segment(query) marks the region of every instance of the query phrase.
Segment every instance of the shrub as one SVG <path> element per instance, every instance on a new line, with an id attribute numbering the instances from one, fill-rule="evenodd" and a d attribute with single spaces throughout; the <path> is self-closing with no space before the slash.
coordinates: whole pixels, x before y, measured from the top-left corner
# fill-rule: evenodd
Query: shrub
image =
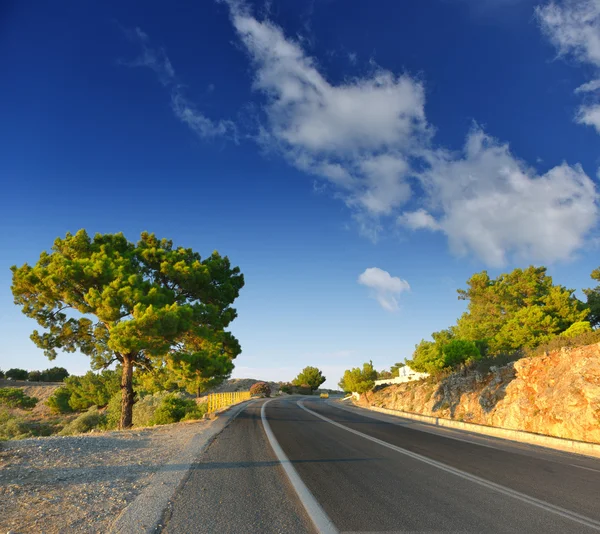
<path id="1" fill-rule="evenodd" d="M 92 407 L 86 412 L 80 415 L 69 423 L 60 431 L 59 435 L 69 435 L 85 433 L 93 429 L 101 426 L 105 426 L 106 422 L 106 416 L 100 412 L 96 407 Z"/>
<path id="2" fill-rule="evenodd" d="M 0 405 L 6 406 L 10 408 L 32 409 L 37 403 L 38 399 L 34 397 L 30 397 L 25 394 L 21 388 L 0 388 Z"/>
<path id="3" fill-rule="evenodd" d="M 48 398 L 45 404 L 48 406 L 53 413 L 69 413 L 73 412 L 73 410 L 69 403 L 71 396 L 71 392 L 69 388 L 62 386 L 57 388 L 53 394 Z"/>
<path id="4" fill-rule="evenodd" d="M 3 372 L 0 368 L 0 379 L 4 379 L 5 378 L 5 374 L 4 371 Z"/>
<path id="5" fill-rule="evenodd" d="M 255 395 L 263 397 L 270 397 L 271 393 L 271 389 L 269 385 L 265 382 L 257 382 L 251 386 L 250 390 L 250 394 L 254 396 Z"/>
<path id="6" fill-rule="evenodd" d="M 183 418 L 182 421 L 195 420 L 202 419 L 207 412 L 208 407 L 207 403 L 202 403 L 200 404 L 196 403 L 195 407 L 189 410 Z"/>
<path id="7" fill-rule="evenodd" d="M 27 380 L 28 375 L 28 371 L 24 370 L 25 369 L 12 368 L 5 372 L 6 378 L 9 378 L 13 380 Z"/>
<path id="8" fill-rule="evenodd" d="M 289 383 L 285 383 L 280 386 L 280 391 L 287 394 L 292 394 L 293 388 L 292 384 L 288 382 Z"/>
<path id="9" fill-rule="evenodd" d="M 477 346 L 474 342 L 460 339 L 453 339 L 446 344 L 443 348 L 444 362 L 444 367 L 456 367 L 462 364 L 472 362 L 481 359 L 481 354 Z"/>
<path id="10" fill-rule="evenodd" d="M 526 352 L 525 356 L 536 356 L 541 355 L 547 352 L 558 350 L 564 347 L 576 347 L 594 344 L 600 342 L 600 330 L 595 330 L 590 332 L 586 332 L 570 337 L 561 335 L 554 338 L 547 343 Z"/>
<path id="11" fill-rule="evenodd" d="M 574 323 L 566 330 L 559 335 L 569 338 L 573 338 L 580 335 L 584 334 L 588 334 L 592 332 L 591 325 L 589 321 L 580 321 Z"/>
<path id="12" fill-rule="evenodd" d="M 154 413 L 151 423 L 154 425 L 168 424 L 177 422 L 183 419 L 187 413 L 193 411 L 196 407 L 195 401 L 189 399 L 185 399 L 175 394 L 169 394 L 164 397 Z"/>
<path id="13" fill-rule="evenodd" d="M 21 439 L 38 436 L 47 436 L 52 434 L 53 427 L 48 424 L 29 421 L 22 417 L 13 415 L 7 409 L 0 410 L 0 440 Z"/>
<path id="14" fill-rule="evenodd" d="M 65 384 L 71 393 L 69 404 L 72 409 L 77 411 L 86 409 L 92 406 L 103 407 L 108 404 L 113 395 L 119 392 L 120 388 L 120 370 L 106 370 L 100 373 L 95 373 L 89 370 L 84 376 L 73 376 L 66 378 Z"/>

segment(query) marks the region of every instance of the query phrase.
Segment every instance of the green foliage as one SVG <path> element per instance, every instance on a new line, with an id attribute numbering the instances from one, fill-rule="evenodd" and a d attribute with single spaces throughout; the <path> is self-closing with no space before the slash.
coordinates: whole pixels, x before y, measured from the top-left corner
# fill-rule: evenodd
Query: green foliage
<path id="1" fill-rule="evenodd" d="M 0 440 L 23 439 L 31 437 L 44 436 L 51 435 L 54 429 L 51 424 L 42 423 L 31 421 L 21 416 L 15 415 L 6 409 L 0 409 Z"/>
<path id="2" fill-rule="evenodd" d="M 257 382 L 250 387 L 250 394 L 254 396 L 270 397 L 271 393 L 271 389 L 269 385 L 265 382 Z"/>
<path id="3" fill-rule="evenodd" d="M 374 368 L 372 362 L 363 363 L 363 368 L 355 368 L 348 370 L 346 370 L 339 385 L 344 392 L 355 392 L 361 394 L 370 391 L 374 386 L 374 382 L 377 377 L 377 372 Z"/>
<path id="4" fill-rule="evenodd" d="M 460 339 L 455 339 L 448 342 L 443 349 L 444 361 L 445 367 L 456 367 L 459 365 L 476 361 L 481 359 L 481 354 L 477 346 L 474 342 Z"/>
<path id="5" fill-rule="evenodd" d="M 4 371 L 3 372 L 0 368 L 0 379 L 4 379 L 5 378 L 5 374 Z"/>
<path id="6" fill-rule="evenodd" d="M 175 394 L 167 394 L 162 400 L 156 409 L 152 418 L 151 424 L 156 425 L 175 423 L 180 421 L 185 417 L 188 412 L 194 411 L 197 407 L 195 401 L 183 398 Z"/>
<path id="7" fill-rule="evenodd" d="M 191 394 L 195 394 L 198 398 L 204 392 L 219 385 L 230 376 L 233 369 L 232 354 L 226 352 L 225 346 L 221 343 L 213 343 L 202 341 L 203 350 L 189 353 L 176 352 L 170 355 L 167 364 L 179 386 L 184 388 Z M 237 344 L 233 337 L 231 342 Z"/>
<path id="8" fill-rule="evenodd" d="M 583 334 L 587 334 L 592 332 L 592 328 L 589 321 L 581 321 L 572 324 L 569 328 L 560 334 L 561 336 L 570 338 L 582 335 Z"/>
<path id="9" fill-rule="evenodd" d="M 592 327 L 596 327 L 600 326 L 600 284 L 594 288 L 583 290 L 587 298 L 587 304 L 589 308 L 589 314 L 588 319 Z M 600 283 L 600 267 L 591 273 L 591 278 Z"/>
<path id="10" fill-rule="evenodd" d="M 536 356 L 541 355 L 547 352 L 558 350 L 565 347 L 570 348 L 600 343 L 600 330 L 597 329 L 590 332 L 585 332 L 575 336 L 557 336 L 547 343 L 526 351 L 524 353 L 528 356 Z"/>
<path id="11" fill-rule="evenodd" d="M 42 381 L 42 372 L 40 371 L 35 370 L 29 372 L 27 378 L 27 380 L 31 382 L 35 382 Z"/>
<path id="12" fill-rule="evenodd" d="M 299 374 L 293 381 L 293 385 L 300 386 L 306 385 L 313 391 L 317 390 L 321 384 L 325 382 L 326 378 L 319 369 L 315 367 L 307 366 Z"/>
<path id="13" fill-rule="evenodd" d="M 283 383 L 280 387 L 280 391 L 287 394 L 292 394 L 293 389 L 293 385 L 292 384 L 288 382 L 289 383 Z"/>
<path id="14" fill-rule="evenodd" d="M 106 416 L 99 411 L 97 407 L 92 407 L 87 412 L 83 413 L 66 425 L 59 433 L 61 435 L 69 435 L 85 433 L 95 428 L 102 427 L 106 424 Z"/>
<path id="15" fill-rule="evenodd" d="M 405 367 L 406 364 L 402 362 L 398 362 L 391 366 L 390 371 L 392 375 L 392 377 L 397 377 L 399 376 L 400 368 Z"/>
<path id="16" fill-rule="evenodd" d="M 5 374 L 6 378 L 14 380 L 27 380 L 28 375 L 28 371 L 27 371 L 23 369 L 16 368 L 12 368 L 5 372 Z"/>
<path id="17" fill-rule="evenodd" d="M 390 379 L 394 377 L 392 371 L 384 370 L 377 372 L 377 379 Z"/>
<path id="18" fill-rule="evenodd" d="M 68 233 L 64 239 L 57 238 L 50 253 L 43 252 L 35 265 L 13 266 L 12 290 L 16 304 L 21 306 L 24 314 L 36 320 L 44 331 L 33 331 L 31 338 L 52 361 L 60 350 L 71 352 L 78 351 L 90 357 L 94 369 L 104 368 L 116 360 L 121 363 L 124 388 L 121 427 L 130 427 L 134 400 L 133 385 L 133 367 L 161 365 L 174 349 L 187 354 L 208 350 L 209 354 L 222 353 L 233 359 L 241 352 L 238 341 L 225 330 L 237 314 L 232 305 L 244 283 L 239 268 L 230 266 L 229 260 L 215 252 L 204 260 L 190 249 L 173 247 L 173 242 L 144 232 L 137 244 L 131 243 L 121 234 L 97 234 L 92 240 L 83 229 L 73 235 Z"/>
<path id="19" fill-rule="evenodd" d="M 100 373 L 95 373 L 89 370 L 84 376 L 70 376 L 65 381 L 65 385 L 71 393 L 69 404 L 72 409 L 76 411 L 85 410 L 93 406 L 102 407 L 106 406 L 113 395 L 120 391 L 120 379 L 121 369 L 115 370 L 105 370 Z"/>
<path id="20" fill-rule="evenodd" d="M 432 333 L 433 341 L 422 340 L 415 348 L 412 360 L 406 361 L 410 368 L 418 372 L 423 372 L 435 374 L 446 367 L 444 352 L 444 347 L 454 339 L 454 332 L 452 328 Z"/>
<path id="21" fill-rule="evenodd" d="M 68 387 L 62 386 L 55 390 L 53 394 L 46 400 L 46 404 L 50 409 L 54 413 L 70 413 L 74 410 L 70 405 L 69 401 L 71 397 L 71 391 Z"/>
<path id="22" fill-rule="evenodd" d="M 143 427 L 176 422 L 184 419 L 188 420 L 199 419 L 206 413 L 207 408 L 206 404 L 197 405 L 195 401 L 186 397 L 182 394 L 177 392 L 173 393 L 163 391 L 143 397 L 135 403 L 133 410 L 133 427 Z M 109 429 L 117 427 L 120 419 L 120 393 L 114 396 L 108 404 L 106 411 L 106 419 L 105 426 Z"/>
<path id="23" fill-rule="evenodd" d="M 474 275 L 467 281 L 468 289 L 458 291 L 460 299 L 469 301 L 468 309 L 458 321 L 455 331 L 456 338 L 472 341 L 485 340 L 492 355 L 503 352 L 512 352 L 521 348 L 532 348 L 549 340 L 567 329 L 573 323 L 585 320 L 589 312 L 586 306 L 575 297 L 572 290 L 559 285 L 554 285 L 551 277 L 546 274 L 546 267 L 530 267 L 526 269 L 515 269 L 511 273 L 499 275 L 496 279 L 491 279 L 486 271 Z"/>
<path id="24" fill-rule="evenodd" d="M 65 368 L 61 367 L 52 367 L 54 368 L 47 369 L 41 372 L 41 381 L 48 382 L 61 382 L 65 380 L 69 376 L 69 372 Z"/>
<path id="25" fill-rule="evenodd" d="M 38 398 L 27 396 L 21 388 L 0 388 L 0 405 L 10 408 L 32 409 L 38 403 Z"/>
<path id="26" fill-rule="evenodd" d="M 157 393 L 166 391 L 171 392 L 181 389 L 172 371 L 165 365 L 156 365 L 152 369 L 139 371 L 134 379 L 134 384 L 136 392 L 141 396 L 151 395 Z"/>

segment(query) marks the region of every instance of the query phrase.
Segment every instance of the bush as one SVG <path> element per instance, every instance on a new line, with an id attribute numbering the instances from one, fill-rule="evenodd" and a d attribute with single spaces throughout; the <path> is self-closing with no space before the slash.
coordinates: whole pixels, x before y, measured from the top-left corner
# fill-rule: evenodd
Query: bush
<path id="1" fill-rule="evenodd" d="M 96 407 L 92 407 L 86 412 L 80 415 L 69 423 L 60 431 L 59 435 L 69 435 L 85 433 L 95 428 L 104 427 L 106 423 L 106 416 L 100 412 Z"/>
<path id="2" fill-rule="evenodd" d="M 189 410 L 183 418 L 182 421 L 195 420 L 202 419 L 207 412 L 208 407 L 207 403 L 200 403 L 202 404 L 195 403 L 196 405 L 195 407 Z"/>
<path id="3" fill-rule="evenodd" d="M 175 423 L 180 421 L 185 417 L 187 413 L 192 411 L 197 407 L 195 401 L 189 399 L 185 399 L 175 394 L 169 394 L 164 397 L 154 413 L 151 424 L 156 425 Z"/>
<path id="4" fill-rule="evenodd" d="M 5 378 L 5 374 L 4 371 L 3 372 L 0 368 L 0 379 L 4 379 Z"/>
<path id="5" fill-rule="evenodd" d="M 481 354 L 477 346 L 474 342 L 460 339 L 453 339 L 446 344 L 443 348 L 444 362 L 444 367 L 456 367 L 462 364 L 476 361 L 481 359 Z"/>
<path id="6" fill-rule="evenodd" d="M 119 392 L 120 388 L 120 370 L 106 370 L 100 373 L 95 373 L 89 370 L 84 376 L 73 376 L 66 378 L 65 384 L 71 393 L 69 404 L 72 409 L 76 411 L 85 410 L 92 406 L 103 407 L 108 404 L 113 395 Z"/>
<path id="7" fill-rule="evenodd" d="M 270 397 L 271 393 L 271 389 L 269 385 L 265 382 L 257 382 L 250 387 L 250 394 L 254 396 L 256 395 L 262 397 Z"/>
<path id="8" fill-rule="evenodd" d="M 0 410 L 0 440 L 21 439 L 39 436 L 46 436 L 51 435 L 53 431 L 53 427 L 48 424 L 29 421 L 22 417 L 11 414 L 7 409 Z"/>
<path id="9" fill-rule="evenodd" d="M 7 378 L 14 380 L 27 380 L 28 375 L 28 371 L 27 371 L 23 369 L 13 368 L 8 370 L 5 374 L 6 378 Z"/>
<path id="10" fill-rule="evenodd" d="M 32 409 L 38 403 L 38 399 L 34 397 L 30 397 L 25 394 L 21 388 L 0 388 L 0 405 L 2 405 L 11 408 Z"/>
<path id="11" fill-rule="evenodd" d="M 590 332 L 586 332 L 570 337 L 562 335 L 557 336 L 548 342 L 533 349 L 526 351 L 525 356 L 536 356 L 541 355 L 547 352 L 558 350 L 564 347 L 576 347 L 590 345 L 600 342 L 600 330 L 595 330 Z"/>
<path id="12" fill-rule="evenodd" d="M 71 396 L 71 390 L 64 386 L 60 386 L 62 387 L 57 388 L 53 394 L 48 398 L 45 404 L 48 406 L 53 413 L 69 413 L 73 412 L 73 409 L 69 403 Z"/>
<path id="13" fill-rule="evenodd" d="M 293 388 L 292 384 L 288 383 L 285 383 L 280 386 L 280 391 L 287 394 L 292 394 Z"/>
<path id="14" fill-rule="evenodd" d="M 592 332 L 591 324 L 587 321 L 580 321 L 574 323 L 566 330 L 559 335 L 564 337 L 571 338 L 576 337 L 583 334 L 588 334 Z"/>

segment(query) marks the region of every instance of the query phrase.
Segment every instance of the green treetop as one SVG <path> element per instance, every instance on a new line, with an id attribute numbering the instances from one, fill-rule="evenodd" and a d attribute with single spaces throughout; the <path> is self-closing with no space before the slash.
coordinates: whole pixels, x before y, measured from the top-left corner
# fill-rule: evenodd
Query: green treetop
<path id="1" fill-rule="evenodd" d="M 315 367 L 307 366 L 302 371 L 293 381 L 292 383 L 297 386 L 301 386 L 306 385 L 313 391 L 317 390 L 321 384 L 325 382 L 326 378 L 319 369 Z"/>
<path id="2" fill-rule="evenodd" d="M 134 367 L 150 368 L 167 360 L 171 354 L 193 349 L 191 340 L 210 339 L 212 343 L 232 345 L 232 336 L 224 330 L 237 315 L 232 305 L 244 283 L 239 267 L 232 268 L 227 257 L 222 257 L 216 252 L 204 260 L 191 249 L 173 247 L 172 241 L 156 238 L 153 234 L 143 233 L 137 244 L 131 243 L 121 234 L 97 234 L 92 240 L 83 229 L 75 234 L 56 239 L 50 253 L 43 252 L 35 265 L 14 266 L 12 289 L 15 301 L 26 315 L 35 319 L 45 331 L 34 331 L 31 338 L 53 360 L 60 349 L 72 353 L 77 350 L 90 357 L 93 369 L 104 368 L 117 360 L 121 365 L 122 410 L 120 428 L 129 428 L 132 423 L 132 409 L 134 401 L 133 380 Z M 234 358 L 239 352 L 239 344 L 229 355 Z"/>

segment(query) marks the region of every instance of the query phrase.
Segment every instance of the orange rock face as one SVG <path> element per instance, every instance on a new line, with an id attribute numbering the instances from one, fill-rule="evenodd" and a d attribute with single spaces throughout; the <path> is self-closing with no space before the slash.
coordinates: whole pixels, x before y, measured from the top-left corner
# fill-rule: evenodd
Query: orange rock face
<path id="1" fill-rule="evenodd" d="M 387 408 L 449 418 L 462 421 L 527 431 L 564 438 L 600 443 L 600 344 L 561 350 L 537 357 L 521 359 L 504 367 L 494 369 L 487 375 L 471 372 L 456 373 L 435 384 L 426 381 L 388 386 L 369 395 L 369 404 Z M 363 394 L 360 402 L 367 403 Z"/>

